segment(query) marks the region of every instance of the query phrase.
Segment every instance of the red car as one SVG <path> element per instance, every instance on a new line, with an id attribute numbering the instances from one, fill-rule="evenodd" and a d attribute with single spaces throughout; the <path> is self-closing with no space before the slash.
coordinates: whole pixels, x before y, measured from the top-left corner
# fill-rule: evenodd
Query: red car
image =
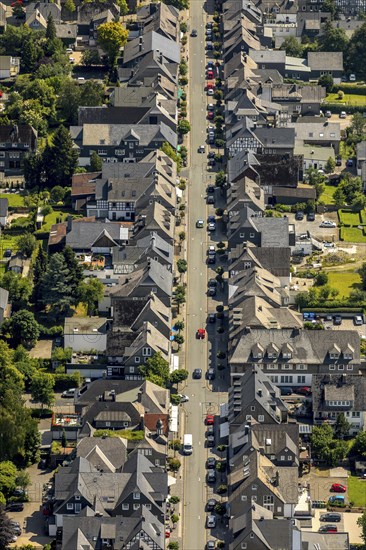
<path id="1" fill-rule="evenodd" d="M 309 387 L 305 386 L 305 387 L 296 388 L 294 391 L 299 394 L 307 396 L 311 395 L 312 392 L 311 387 Z"/>
<path id="2" fill-rule="evenodd" d="M 212 111 L 208 111 L 207 116 L 208 119 L 210 120 L 214 119 L 214 112 Z"/>
<path id="3" fill-rule="evenodd" d="M 207 79 L 213 79 L 214 77 L 214 72 L 212 70 L 208 70 L 207 73 Z"/>
<path id="4" fill-rule="evenodd" d="M 213 82 L 208 82 L 207 85 L 207 90 L 212 89 L 214 89 L 215 85 Z"/>
<path id="5" fill-rule="evenodd" d="M 343 485 L 338 483 L 333 483 L 330 489 L 331 492 L 341 493 L 345 493 L 347 491 L 347 487 Z"/>
<path id="6" fill-rule="evenodd" d="M 206 425 L 211 426 L 209 425 L 214 425 L 214 415 L 208 414 L 207 413 L 205 421 Z"/>
<path id="7" fill-rule="evenodd" d="M 198 328 L 197 334 L 197 338 L 200 339 L 205 339 L 206 332 L 205 329 L 200 328 L 199 330 Z"/>

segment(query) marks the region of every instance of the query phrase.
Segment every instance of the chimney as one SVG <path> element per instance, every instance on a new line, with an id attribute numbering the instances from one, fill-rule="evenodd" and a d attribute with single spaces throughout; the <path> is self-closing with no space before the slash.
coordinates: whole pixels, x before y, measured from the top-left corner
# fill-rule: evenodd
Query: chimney
<path id="1" fill-rule="evenodd" d="M 275 486 L 278 487 L 279 485 L 279 472 L 277 469 L 275 479 Z"/>
<path id="2" fill-rule="evenodd" d="M 258 389 L 258 396 L 261 397 L 262 397 L 262 389 Z"/>

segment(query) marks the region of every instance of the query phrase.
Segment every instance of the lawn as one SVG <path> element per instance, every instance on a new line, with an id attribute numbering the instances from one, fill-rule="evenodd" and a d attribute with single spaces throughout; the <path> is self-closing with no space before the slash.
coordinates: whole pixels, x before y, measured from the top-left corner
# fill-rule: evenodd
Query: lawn
<path id="1" fill-rule="evenodd" d="M 7 198 L 9 207 L 23 207 L 24 205 L 24 196 L 18 193 L 0 193 L 0 198 Z"/>
<path id="2" fill-rule="evenodd" d="M 19 235 L 15 236 L 6 234 L 3 233 L 0 239 L 0 259 L 3 259 L 3 256 L 6 249 L 10 249 L 14 252 L 13 253 L 17 251 L 18 247 L 17 242 L 19 238 Z"/>
<path id="3" fill-rule="evenodd" d="M 358 226 L 361 222 L 360 214 L 357 212 L 353 212 L 341 210 L 339 210 L 338 213 L 339 219 L 343 224 L 353 226 Z"/>
<path id="4" fill-rule="evenodd" d="M 361 222 L 362 224 L 366 224 L 366 209 L 365 209 L 361 211 Z"/>
<path id="5" fill-rule="evenodd" d="M 45 217 L 45 221 L 41 228 L 41 229 L 36 232 L 49 232 L 51 228 L 51 226 L 55 224 L 59 221 L 66 221 L 67 217 L 70 214 L 66 212 L 54 211 L 53 211 Z"/>
<path id="6" fill-rule="evenodd" d="M 342 100 L 339 99 L 337 93 L 331 93 L 326 96 L 325 103 L 333 103 L 338 105 L 361 106 L 366 105 L 366 95 L 347 94 L 345 93 Z"/>
<path id="7" fill-rule="evenodd" d="M 348 297 L 351 291 L 356 290 L 361 288 L 361 280 L 360 275 L 354 272 L 339 272 L 331 271 L 327 272 L 328 278 L 328 283 L 331 288 L 336 288 L 339 292 L 338 298 Z"/>
<path id="8" fill-rule="evenodd" d="M 340 233 L 341 237 L 344 242 L 365 243 L 366 243 L 366 236 L 363 231 L 362 229 L 358 229 L 357 227 L 342 227 Z"/>
<path id="9" fill-rule="evenodd" d="M 355 507 L 362 507 L 362 508 L 366 507 L 366 480 L 364 480 L 355 476 L 350 476 L 348 479 L 348 497 L 350 502 L 353 502 Z"/>
<path id="10" fill-rule="evenodd" d="M 333 196 L 337 188 L 336 186 L 332 185 L 324 185 L 324 190 L 320 198 L 323 203 L 328 204 L 334 204 L 335 200 L 334 202 Z"/>

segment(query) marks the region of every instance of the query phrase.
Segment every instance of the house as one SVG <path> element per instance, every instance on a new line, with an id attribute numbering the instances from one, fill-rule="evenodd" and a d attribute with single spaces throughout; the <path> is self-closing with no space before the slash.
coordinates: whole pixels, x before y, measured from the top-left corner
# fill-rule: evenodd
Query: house
<path id="1" fill-rule="evenodd" d="M 151 237 L 154 233 L 158 235 L 169 244 L 174 245 L 174 239 L 175 217 L 172 213 L 157 202 L 154 202 L 138 215 L 133 226 L 132 232 L 133 236 L 136 240 L 145 238 L 147 235 Z"/>
<path id="2" fill-rule="evenodd" d="M 127 42 L 124 48 L 123 57 L 123 66 L 126 68 L 133 67 L 144 57 L 151 52 L 159 52 L 160 63 L 180 63 L 180 44 L 161 34 L 155 31 L 150 31 L 134 39 Z"/>
<path id="3" fill-rule="evenodd" d="M 100 353 L 105 353 L 107 342 L 107 333 L 109 326 L 109 322 L 106 318 L 92 317 L 66 317 L 64 323 L 64 348 L 71 348 L 75 352 L 89 352 L 93 350 Z"/>
<path id="4" fill-rule="evenodd" d="M 82 126 L 75 126 L 70 128 L 70 132 L 79 156 L 79 166 L 85 166 L 90 165 L 90 156 L 94 150 L 102 158 L 104 162 L 116 162 L 133 163 L 140 160 L 150 152 L 160 148 L 164 142 L 168 142 L 173 148 L 177 148 L 177 134 L 163 122 L 159 124 L 139 124 L 135 125 L 123 124 L 85 124 Z"/>
<path id="5" fill-rule="evenodd" d="M 62 440 L 64 432 L 68 440 L 76 440 L 78 436 L 78 432 L 81 427 L 81 418 L 80 414 L 70 413 L 58 413 L 53 413 L 51 423 L 51 428 L 52 440 Z"/>
<path id="6" fill-rule="evenodd" d="M 229 217 L 245 206 L 249 208 L 260 215 L 266 208 L 264 192 L 258 183 L 246 176 L 243 177 L 243 178 L 234 182 L 230 182 L 230 186 L 227 190 L 227 208 Z"/>
<path id="7" fill-rule="evenodd" d="M 324 170 L 328 160 L 331 158 L 335 161 L 335 152 L 334 147 L 323 147 L 307 145 L 301 145 L 300 143 L 296 143 L 294 153 L 297 155 L 301 155 L 303 159 L 303 167 L 300 176 L 302 180 L 307 169 L 312 168 L 319 170 L 320 169 Z"/>
<path id="8" fill-rule="evenodd" d="M 7 223 L 8 211 L 8 199 L 6 198 L 0 198 L 0 225 L 3 229 L 5 227 Z"/>
<path id="9" fill-rule="evenodd" d="M 249 425 L 257 423 L 270 424 L 279 424 L 287 421 L 287 408 L 280 397 L 280 391 L 260 369 L 253 367 L 246 370 L 242 376 L 235 376 L 229 389 L 228 400 L 228 419 L 231 432 L 235 432 L 238 429 L 242 429 L 244 425 Z"/>
<path id="10" fill-rule="evenodd" d="M 103 471 L 107 471 L 116 472 L 121 471 L 127 459 L 127 440 L 120 437 L 108 437 L 100 438 L 86 437 L 79 440 L 76 447 L 76 457 L 85 458 L 92 466 L 97 467 L 102 465 Z"/>
<path id="11" fill-rule="evenodd" d="M 309 185 L 303 185 L 296 188 L 286 187 L 272 186 L 268 187 L 268 202 L 271 204 L 280 204 L 291 205 L 301 203 L 306 203 L 310 201 L 316 201 L 316 189 Z"/>
<path id="12" fill-rule="evenodd" d="M 9 304 L 9 292 L 3 288 L 0 287 L 0 325 L 1 325 L 5 318 L 9 317 L 10 315 L 11 308 L 11 304 Z"/>
<path id="13" fill-rule="evenodd" d="M 26 22 L 32 16 L 36 13 L 38 13 L 47 21 L 48 17 L 51 15 L 55 23 L 61 23 L 61 5 L 57 2 L 51 3 L 53 2 L 47 2 L 36 1 L 25 5 L 26 18 Z"/>
<path id="14" fill-rule="evenodd" d="M 4 79 L 15 78 L 19 74 L 20 68 L 20 57 L 15 57 L 11 56 L 1 55 L 0 58 L 0 79 Z"/>
<path id="15" fill-rule="evenodd" d="M 293 128 L 269 127 L 257 127 L 246 117 L 226 132 L 227 146 L 230 155 L 234 157 L 239 152 L 249 150 L 255 153 L 272 154 L 288 154 L 293 152 L 295 136 L 295 132 Z"/>
<path id="16" fill-rule="evenodd" d="M 288 285 L 290 281 L 290 247 L 257 247 L 250 243 L 242 243 L 231 249 L 229 253 L 229 276 L 237 275 L 241 271 L 255 267 L 267 270 L 275 276 L 279 278 L 282 286 Z"/>
<path id="17" fill-rule="evenodd" d="M 29 272 L 30 265 L 30 261 L 29 259 L 25 259 L 21 254 L 15 254 L 15 255 L 11 257 L 6 268 L 10 271 L 23 277 L 25 277 Z"/>
<path id="18" fill-rule="evenodd" d="M 347 372 L 345 373 L 314 374 L 312 381 L 312 388 L 313 418 L 314 424 L 320 424 L 327 423 L 334 425 L 339 415 L 343 414 L 350 425 L 349 435 L 355 436 L 360 430 L 364 430 L 366 415 L 366 381 L 362 373 L 357 373 Z M 332 351 L 334 355 L 340 355 L 342 352 L 340 344 L 334 343 Z M 347 352 L 354 353 L 350 345 Z"/>
<path id="19" fill-rule="evenodd" d="M 357 175 L 360 176 L 363 184 L 363 190 L 366 191 L 366 141 L 362 141 L 356 145 L 357 172 Z"/>
<path id="20" fill-rule="evenodd" d="M 152 86 L 156 89 L 160 89 L 167 92 L 167 96 L 171 98 L 176 97 L 177 91 L 177 79 L 179 66 L 177 62 L 167 62 L 159 52 L 155 51 L 151 51 L 144 56 L 133 68 L 129 67 L 119 67 L 117 71 L 119 80 L 122 84 L 128 82 L 128 86 L 137 86 L 142 84 L 144 86 Z"/>
<path id="21" fill-rule="evenodd" d="M 0 172 L 4 172 L 5 176 L 18 175 L 22 174 L 23 160 L 25 155 L 36 152 L 37 146 L 37 132 L 28 124 L 13 125 L 9 124 L 0 126 Z"/>
<path id="22" fill-rule="evenodd" d="M 1 2 L 0 3 L 0 35 L 4 33 L 7 27 L 7 9 L 6 5 Z"/>
<path id="23" fill-rule="evenodd" d="M 31 29 L 36 31 L 40 30 L 44 30 L 44 32 L 47 28 L 47 19 L 42 14 L 40 10 L 36 9 L 34 9 L 26 18 L 25 24 Z"/>
<path id="24" fill-rule="evenodd" d="M 249 329 L 240 339 L 230 355 L 229 360 L 232 377 L 241 376 L 249 369 L 257 365 L 271 380 L 275 385 L 296 387 L 303 386 L 311 386 L 314 374 L 341 373 L 358 373 L 360 366 L 360 337 L 356 331 L 350 330 L 327 331 L 327 338 L 319 331 L 294 328 L 295 329 Z"/>
<path id="25" fill-rule="evenodd" d="M 256 297 L 264 299 L 271 307 L 276 307 L 287 306 L 289 302 L 289 296 L 287 288 L 283 288 L 279 279 L 273 275 L 268 270 L 254 266 L 251 268 L 246 268 L 242 271 L 231 269 L 229 283 L 229 305 L 234 309 L 245 300 L 250 297 Z"/>
<path id="26" fill-rule="evenodd" d="M 148 235 L 144 238 L 130 243 L 130 246 L 116 247 L 113 250 L 112 262 L 115 275 L 118 274 L 130 273 L 136 269 L 142 264 L 144 264 L 150 259 L 158 259 L 160 263 L 170 270 L 172 270 L 173 262 L 173 246 L 165 241 L 156 233 L 152 233 L 151 237 Z"/>
<path id="27" fill-rule="evenodd" d="M 340 144 L 341 137 L 340 124 L 337 122 L 329 122 L 325 117 L 317 117 L 307 116 L 298 118 L 295 123 L 288 123 L 295 131 L 295 145 L 306 145 L 328 147 L 332 147 L 336 153 L 338 153 Z"/>
<path id="28" fill-rule="evenodd" d="M 153 4 L 148 4 L 139 8 L 136 13 L 136 18 L 139 29 L 143 31 L 142 34 L 146 35 L 152 31 L 156 32 L 162 36 L 177 42 L 179 41 L 179 11 L 174 6 L 161 3 L 151 3 Z"/>
<path id="29" fill-rule="evenodd" d="M 343 64 L 343 52 L 308 52 L 307 59 L 307 63 L 311 70 L 310 79 L 318 80 L 322 75 L 327 74 L 331 75 L 335 84 L 340 84 L 344 69 Z"/>
<path id="30" fill-rule="evenodd" d="M 72 179 L 71 195 L 72 205 L 73 209 L 77 212 L 81 212 L 85 207 L 87 202 L 95 197 L 96 179 L 101 178 L 101 173 L 97 172 L 86 172 L 88 173 L 73 174 Z"/>

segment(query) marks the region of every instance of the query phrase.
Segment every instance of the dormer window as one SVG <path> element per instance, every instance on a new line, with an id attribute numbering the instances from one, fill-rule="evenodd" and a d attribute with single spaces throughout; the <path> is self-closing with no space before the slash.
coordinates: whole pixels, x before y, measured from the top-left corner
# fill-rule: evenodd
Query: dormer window
<path id="1" fill-rule="evenodd" d="M 330 358 L 333 359 L 337 359 L 339 358 L 339 354 L 337 353 L 330 353 Z"/>
<path id="2" fill-rule="evenodd" d="M 350 360 L 354 359 L 353 358 L 353 354 L 352 354 L 349 352 L 345 352 L 344 354 L 344 358 Z"/>

